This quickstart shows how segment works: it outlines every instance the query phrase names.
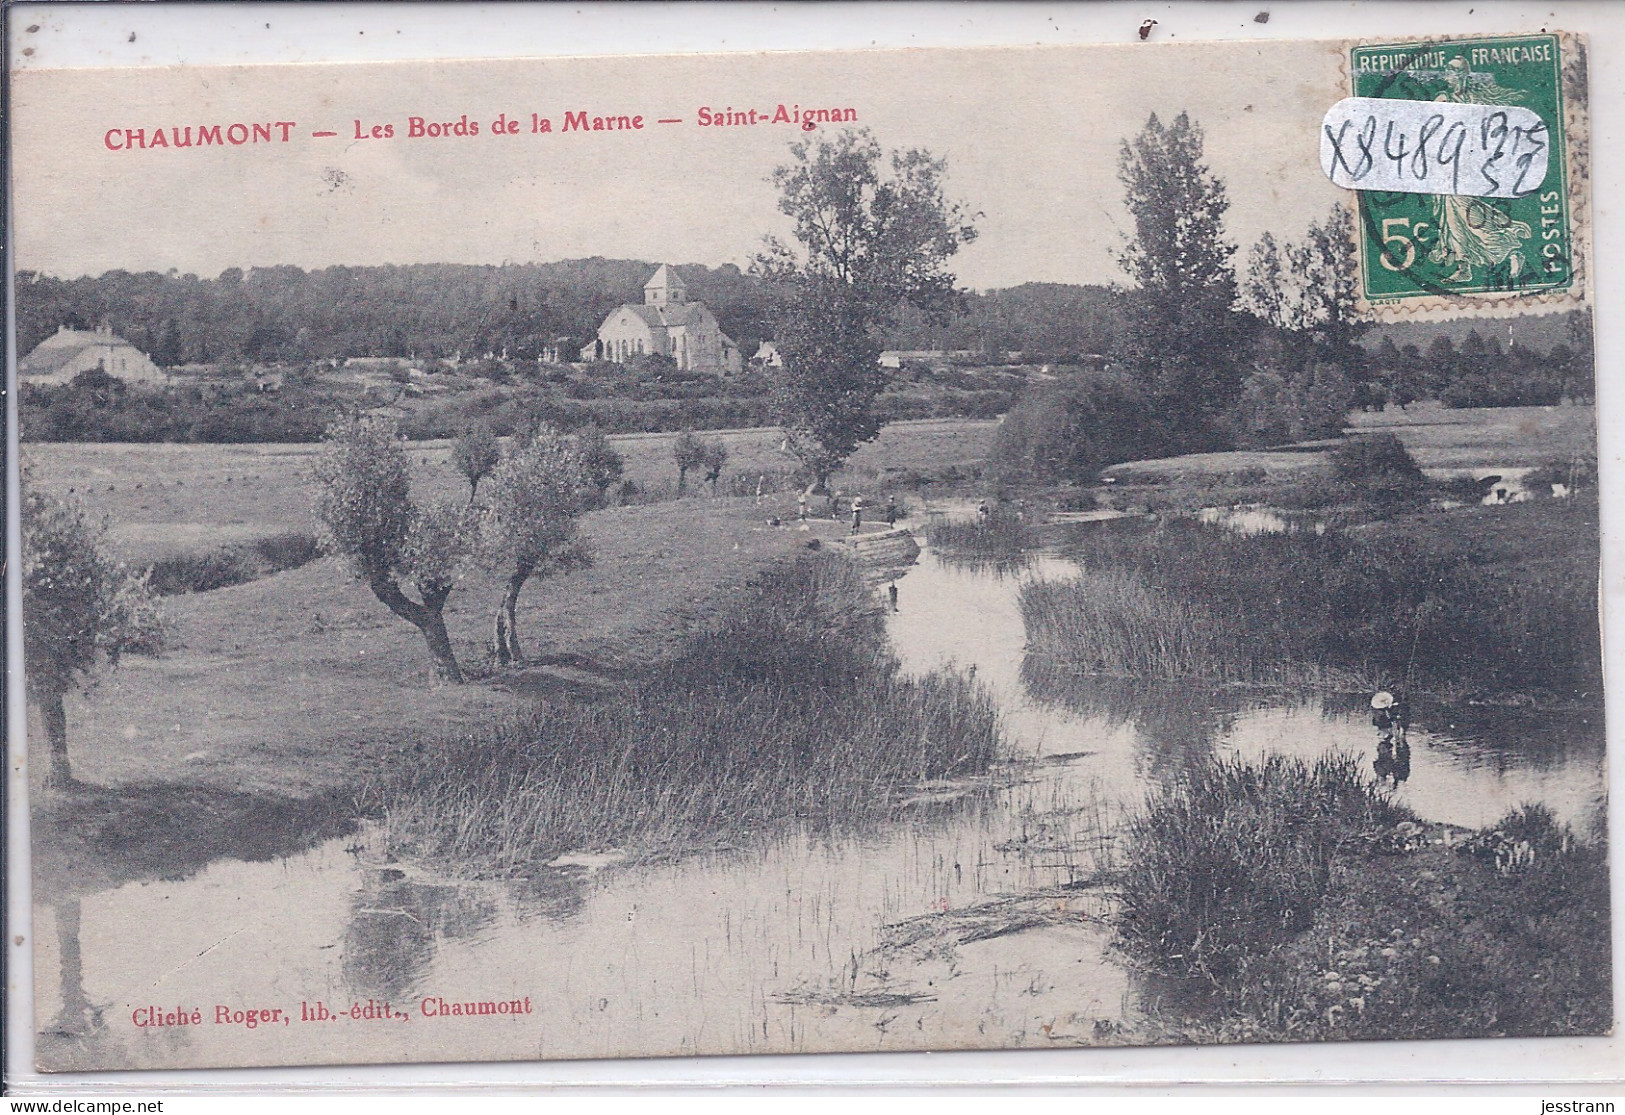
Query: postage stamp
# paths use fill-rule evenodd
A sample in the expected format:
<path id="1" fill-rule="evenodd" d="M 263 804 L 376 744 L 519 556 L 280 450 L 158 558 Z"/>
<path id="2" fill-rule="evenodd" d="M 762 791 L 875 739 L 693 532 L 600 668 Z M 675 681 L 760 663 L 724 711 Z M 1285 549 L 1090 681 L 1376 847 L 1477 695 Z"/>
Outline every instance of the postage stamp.
<path id="1" fill-rule="evenodd" d="M 1464 298 L 1525 300 L 1569 293 L 1582 285 L 1566 116 L 1565 65 L 1583 66 L 1580 43 L 1556 34 L 1354 46 L 1349 55 L 1354 111 L 1329 122 L 1324 145 L 1333 148 L 1334 180 L 1357 190 L 1361 295 L 1372 308 Z"/>

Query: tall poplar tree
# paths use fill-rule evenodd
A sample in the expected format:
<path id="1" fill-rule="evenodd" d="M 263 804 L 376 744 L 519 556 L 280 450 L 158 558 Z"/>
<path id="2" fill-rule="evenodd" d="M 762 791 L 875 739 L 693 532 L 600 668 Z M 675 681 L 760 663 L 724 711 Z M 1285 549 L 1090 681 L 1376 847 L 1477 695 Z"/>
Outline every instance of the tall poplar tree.
<path id="1" fill-rule="evenodd" d="M 1134 230 L 1118 256 L 1118 263 L 1138 287 L 1130 296 L 1130 320 L 1118 352 L 1144 381 L 1173 424 L 1178 436 L 1193 445 L 1214 439 L 1212 419 L 1233 401 L 1240 381 L 1233 353 L 1238 336 L 1236 280 L 1231 260 L 1236 248 L 1226 240 L 1222 221 L 1229 204 L 1225 188 L 1204 162 L 1202 130 L 1183 112 L 1167 127 L 1154 113 L 1137 136 L 1122 143 L 1118 168 Z"/>

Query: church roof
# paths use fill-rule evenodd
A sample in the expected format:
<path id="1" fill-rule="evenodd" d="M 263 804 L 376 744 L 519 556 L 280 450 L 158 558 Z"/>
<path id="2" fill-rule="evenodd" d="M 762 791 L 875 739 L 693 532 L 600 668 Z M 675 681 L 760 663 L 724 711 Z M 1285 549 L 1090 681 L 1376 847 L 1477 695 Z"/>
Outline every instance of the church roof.
<path id="1" fill-rule="evenodd" d="M 659 329 L 664 328 L 666 324 L 660 313 L 660 307 L 650 305 L 629 303 L 622 306 L 620 310 L 630 313 L 639 318 L 651 329 Z"/>
<path id="2" fill-rule="evenodd" d="M 88 348 L 135 347 L 126 340 L 108 331 L 94 332 L 63 328 L 42 342 L 18 362 L 19 375 L 48 375 L 68 365 Z"/>
<path id="3" fill-rule="evenodd" d="M 653 329 L 692 325 L 704 319 L 705 307 L 700 303 L 678 303 L 661 306 L 632 304 L 623 305 L 620 309 L 631 313 L 638 317 L 648 326 Z"/>
<path id="4" fill-rule="evenodd" d="M 669 290 L 686 290 L 686 286 L 676 272 L 666 264 L 662 264 L 646 284 L 644 290 L 663 287 Z"/>

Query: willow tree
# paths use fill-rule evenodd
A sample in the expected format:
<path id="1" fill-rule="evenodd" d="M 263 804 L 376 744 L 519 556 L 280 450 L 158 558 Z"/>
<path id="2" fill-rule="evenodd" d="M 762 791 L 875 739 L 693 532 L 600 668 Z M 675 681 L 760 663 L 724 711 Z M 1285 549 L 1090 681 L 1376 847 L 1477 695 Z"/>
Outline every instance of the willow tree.
<path id="1" fill-rule="evenodd" d="M 504 591 L 493 622 L 492 652 L 501 664 L 524 662 L 517 622 L 517 603 L 523 588 L 534 576 L 546 576 L 588 564 L 587 548 L 577 537 L 579 515 L 603 503 L 602 471 L 595 473 L 582 451 L 594 448 L 591 440 L 580 446 L 544 423 L 524 443 L 514 445 L 489 476 L 481 504 L 481 550 L 486 561 L 505 576 Z"/>
<path id="2" fill-rule="evenodd" d="M 108 554 L 103 529 L 90 519 L 82 506 L 29 492 L 25 486 L 21 508 L 24 659 L 27 692 L 39 711 L 50 754 L 47 784 L 63 786 L 73 782 L 68 746 L 64 698 L 70 689 L 91 679 L 99 667 L 114 667 L 125 653 L 155 653 L 162 645 L 164 621 L 144 575 L 136 575 Z"/>
<path id="3" fill-rule="evenodd" d="M 945 196 L 946 162 L 918 149 L 885 152 L 868 129 L 854 129 L 792 143 L 789 162 L 776 168 L 770 179 L 779 191 L 779 210 L 793 221 L 793 243 L 770 236 L 753 269 L 779 287 L 774 338 L 784 364 L 775 382 L 775 410 L 792 450 L 816 478 L 815 489 L 824 489 L 829 475 L 860 445 L 876 437 L 881 425 L 873 404 L 887 381 L 878 365 L 880 329 L 907 305 L 937 319 L 958 304 L 957 281 L 946 265 L 976 234 L 974 212 Z"/>
<path id="4" fill-rule="evenodd" d="M 458 685 L 465 680 L 444 623 L 444 606 L 467 567 L 476 537 L 474 511 L 453 500 L 420 507 L 412 495 L 407 457 L 394 421 L 364 416 L 345 420 L 330 427 L 314 473 L 319 487 L 315 514 L 333 548 L 348 557 L 357 575 L 392 613 L 416 626 L 422 634 L 441 678 Z"/>

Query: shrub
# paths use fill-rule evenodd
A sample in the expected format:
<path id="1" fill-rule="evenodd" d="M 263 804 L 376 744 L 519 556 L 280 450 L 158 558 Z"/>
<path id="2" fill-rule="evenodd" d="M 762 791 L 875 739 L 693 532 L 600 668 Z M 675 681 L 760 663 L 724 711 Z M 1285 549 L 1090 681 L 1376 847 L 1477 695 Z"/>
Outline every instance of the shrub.
<path id="1" fill-rule="evenodd" d="M 253 578 L 243 554 L 235 548 L 227 548 L 202 555 L 185 555 L 168 558 L 155 562 L 149 567 L 149 585 L 154 593 L 164 596 L 204 592 L 247 582 Z"/>
<path id="2" fill-rule="evenodd" d="M 989 464 L 1000 484 L 1065 480 L 1090 482 L 1110 464 L 1163 455 L 1176 449 L 1173 438 L 1146 392 L 1128 375 L 1104 372 L 1084 372 L 1065 382 L 1030 389 L 1008 413 L 996 433 Z"/>
<path id="3" fill-rule="evenodd" d="M 301 567 L 319 557 L 321 552 L 318 540 L 313 534 L 297 531 L 287 531 L 259 539 L 254 544 L 253 551 L 267 572 L 278 572 Z"/>
<path id="4" fill-rule="evenodd" d="M 1425 480 L 1421 470 L 1398 437 L 1390 432 L 1348 439 L 1332 450 L 1330 462 L 1334 477 L 1352 487 L 1358 496 L 1379 504 L 1397 504 L 1416 500 L 1424 490 Z"/>
<path id="5" fill-rule="evenodd" d="M 939 517 L 928 521 L 925 532 L 928 542 L 939 555 L 952 564 L 1002 573 L 1024 568 L 1031 562 L 1033 549 L 1038 543 L 1038 533 L 1021 513 L 1000 504 L 979 519 L 954 521 Z"/>
<path id="6" fill-rule="evenodd" d="M 307 532 L 289 531 L 259 539 L 249 546 L 229 546 L 204 554 L 180 555 L 159 560 L 148 567 L 149 584 L 155 594 L 164 596 L 206 592 L 245 583 L 280 572 L 301 567 L 321 556 L 317 538 Z"/>
<path id="7" fill-rule="evenodd" d="M 1073 542 L 1070 552 L 1085 568 L 1075 579 L 1024 585 L 1021 600 L 1030 653 L 1077 672 L 1162 678 L 1199 677 L 1238 683 L 1294 682 L 1376 674 L 1444 687 L 1592 691 L 1600 682 L 1599 629 L 1596 608 L 1596 551 L 1533 517 L 1522 527 L 1539 548 L 1532 561 L 1510 553 L 1491 566 L 1443 532 L 1431 540 L 1402 527 L 1352 535 L 1341 532 L 1243 535 L 1197 522 L 1176 519 L 1150 532 L 1089 531 Z M 1526 506 L 1532 514 L 1552 504 Z"/>

